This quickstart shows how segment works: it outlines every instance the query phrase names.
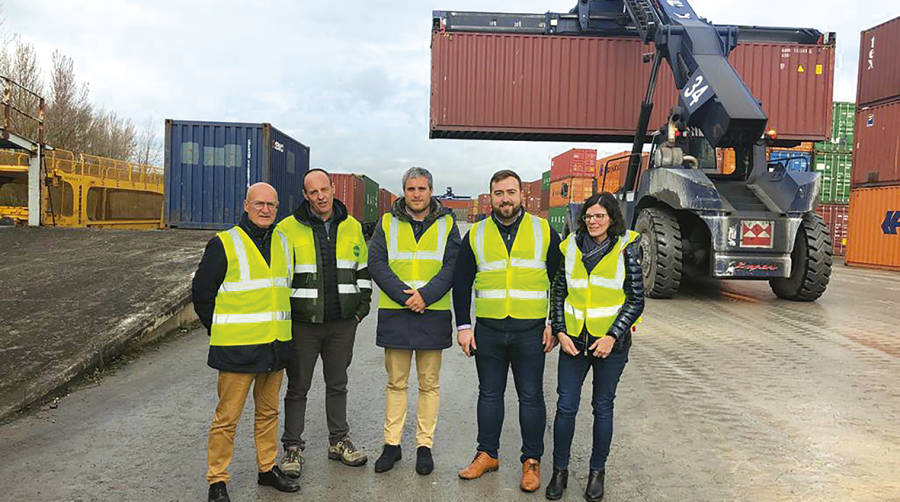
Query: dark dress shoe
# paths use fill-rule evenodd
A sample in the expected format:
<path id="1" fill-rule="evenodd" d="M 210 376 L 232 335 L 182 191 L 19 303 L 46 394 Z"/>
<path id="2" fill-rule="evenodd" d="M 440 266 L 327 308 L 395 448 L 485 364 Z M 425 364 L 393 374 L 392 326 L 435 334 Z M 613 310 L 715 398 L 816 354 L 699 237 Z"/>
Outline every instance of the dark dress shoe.
<path id="1" fill-rule="evenodd" d="M 231 502 L 227 492 L 226 484 L 223 480 L 209 485 L 208 502 Z"/>
<path id="2" fill-rule="evenodd" d="M 567 470 L 558 470 L 554 468 L 551 479 L 546 489 L 545 496 L 547 500 L 557 500 L 561 498 L 567 486 L 568 472 Z"/>
<path id="3" fill-rule="evenodd" d="M 258 473 L 258 485 L 271 486 L 280 491 L 285 492 L 295 492 L 300 490 L 300 485 L 294 480 L 289 477 L 276 465 L 270 471 L 262 473 Z"/>
<path id="4" fill-rule="evenodd" d="M 604 479 L 605 471 L 601 470 L 598 471 L 590 470 L 588 480 L 585 491 L 584 498 L 589 502 L 599 502 L 604 497 Z"/>
<path id="5" fill-rule="evenodd" d="M 402 456 L 400 445 L 391 445 L 385 444 L 382 452 L 375 464 L 375 473 L 381 473 L 390 470 L 394 465 L 394 463 L 400 460 Z"/>
<path id="6" fill-rule="evenodd" d="M 433 471 L 434 465 L 431 449 L 424 446 L 417 447 L 417 458 L 415 470 L 419 475 L 428 475 Z"/>

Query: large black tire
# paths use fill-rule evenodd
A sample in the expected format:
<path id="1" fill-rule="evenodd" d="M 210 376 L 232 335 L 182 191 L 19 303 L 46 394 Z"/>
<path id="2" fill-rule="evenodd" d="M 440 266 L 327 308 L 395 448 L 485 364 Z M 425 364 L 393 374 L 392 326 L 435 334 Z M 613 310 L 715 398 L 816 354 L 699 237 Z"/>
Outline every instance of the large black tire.
<path id="1" fill-rule="evenodd" d="M 827 286 L 831 272 L 833 251 L 830 233 L 821 216 L 814 212 L 804 214 L 801 226 L 798 230 L 791 256 L 791 275 L 787 278 L 773 279 L 769 281 L 772 290 L 780 298 L 796 301 L 813 301 L 819 298 L 824 292 Z"/>
<path id="2" fill-rule="evenodd" d="M 645 294 L 652 298 L 670 298 L 676 294 L 679 288 L 682 277 L 683 261 L 681 232 L 677 219 L 672 211 L 664 208 L 647 208 L 640 211 L 636 224 L 635 230 L 641 234 L 640 255 L 643 272 L 643 278 Z"/>

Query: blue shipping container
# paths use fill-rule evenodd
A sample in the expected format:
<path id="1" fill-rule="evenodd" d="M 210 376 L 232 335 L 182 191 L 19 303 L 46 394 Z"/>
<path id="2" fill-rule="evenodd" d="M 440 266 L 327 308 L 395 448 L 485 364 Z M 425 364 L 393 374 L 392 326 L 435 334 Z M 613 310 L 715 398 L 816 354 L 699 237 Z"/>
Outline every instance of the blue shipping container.
<path id="1" fill-rule="evenodd" d="M 780 150 L 772 149 L 769 155 L 769 162 L 772 163 L 779 161 L 784 166 L 785 170 L 807 172 L 812 170 L 812 153 L 793 150 Z"/>
<path id="2" fill-rule="evenodd" d="M 237 223 L 243 212 L 243 203 L 248 185 L 262 181 L 274 186 L 279 196 L 278 220 L 292 213 L 302 199 L 301 189 L 302 179 L 309 168 L 309 148 L 267 123 L 260 124 L 167 120 L 165 142 L 165 215 L 167 224 L 172 227 L 203 229 L 226 229 Z"/>

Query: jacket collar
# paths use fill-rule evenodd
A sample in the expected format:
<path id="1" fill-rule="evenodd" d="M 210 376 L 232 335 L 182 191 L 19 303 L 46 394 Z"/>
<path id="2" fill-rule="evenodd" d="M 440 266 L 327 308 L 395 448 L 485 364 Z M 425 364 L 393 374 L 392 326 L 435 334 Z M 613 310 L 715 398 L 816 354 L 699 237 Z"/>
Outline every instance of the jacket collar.
<path id="1" fill-rule="evenodd" d="M 448 214 L 452 213 L 452 211 L 440 203 L 436 198 L 432 197 L 430 205 L 430 209 L 429 213 L 425 218 L 423 222 L 426 226 L 429 225 L 439 218 Z M 413 221 L 412 217 L 408 214 L 404 197 L 401 197 L 396 200 L 391 209 L 391 215 L 402 221 L 409 222 Z"/>
<path id="2" fill-rule="evenodd" d="M 308 201 L 304 199 L 293 213 L 293 216 L 302 224 L 310 226 L 314 223 L 320 223 L 321 219 L 312 212 Z M 343 202 L 336 198 L 333 200 L 333 211 L 332 222 L 337 225 L 344 221 L 348 216 L 348 212 L 346 207 Z"/>
<path id="3" fill-rule="evenodd" d="M 244 212 L 238 225 L 253 239 L 267 238 L 274 227 L 274 224 L 267 228 L 261 228 L 254 224 L 249 218 L 248 214 Z"/>

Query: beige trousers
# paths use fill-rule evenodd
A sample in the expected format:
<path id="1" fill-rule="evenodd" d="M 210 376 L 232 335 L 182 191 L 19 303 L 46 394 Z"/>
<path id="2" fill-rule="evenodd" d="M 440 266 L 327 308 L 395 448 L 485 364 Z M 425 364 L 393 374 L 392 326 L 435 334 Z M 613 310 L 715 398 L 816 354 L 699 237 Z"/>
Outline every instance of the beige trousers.
<path id="1" fill-rule="evenodd" d="M 235 430 L 243 409 L 246 398 L 252 384 L 255 409 L 255 440 L 259 472 L 267 472 L 274 467 L 277 454 L 277 439 L 279 394 L 284 372 L 280 370 L 275 372 L 261 373 L 239 373 L 219 371 L 217 392 L 219 400 L 209 433 L 207 450 L 208 462 L 207 481 L 211 484 L 221 481 L 229 481 L 230 477 L 227 470 L 233 455 Z"/>
<path id="2" fill-rule="evenodd" d="M 386 413 L 384 425 L 384 443 L 390 445 L 399 445 L 408 409 L 407 398 L 408 380 L 410 372 L 413 352 L 415 353 L 418 384 L 417 423 L 417 433 L 416 438 L 417 446 L 433 447 L 433 439 L 439 408 L 439 378 L 442 350 L 417 350 L 385 349 L 385 366 L 388 376 L 386 392 Z"/>

